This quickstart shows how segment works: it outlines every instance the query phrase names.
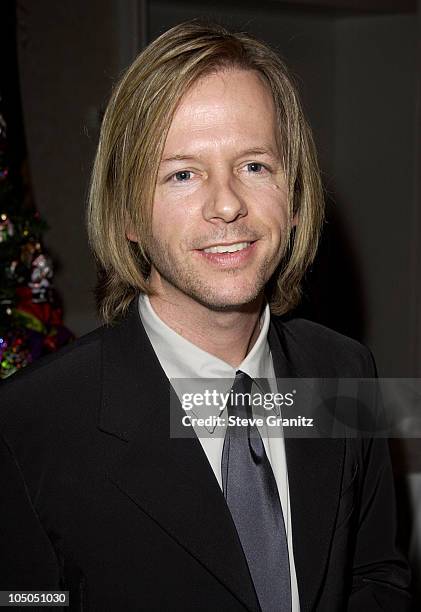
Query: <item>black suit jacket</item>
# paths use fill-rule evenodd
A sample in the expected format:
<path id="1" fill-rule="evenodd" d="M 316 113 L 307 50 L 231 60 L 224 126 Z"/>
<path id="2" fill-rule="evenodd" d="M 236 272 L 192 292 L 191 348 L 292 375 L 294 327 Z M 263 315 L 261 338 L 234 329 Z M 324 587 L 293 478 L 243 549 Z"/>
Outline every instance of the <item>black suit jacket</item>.
<path id="1" fill-rule="evenodd" d="M 170 439 L 168 382 L 139 319 L 135 299 L 126 318 L 117 325 L 99 328 L 51 357 L 42 360 L 8 380 L 0 388 L 0 589 L 69 589 L 71 610 L 108 611 L 129 610 L 258 612 L 259 607 L 239 540 L 225 501 L 198 439 Z M 407 564 L 395 548 L 395 510 L 392 477 L 386 441 L 363 439 L 285 439 L 290 492 L 295 559 L 301 610 L 336 611 L 407 610 L 409 605 Z M 269 337 L 277 376 L 374 377 L 374 366 L 369 352 L 363 346 L 330 330 L 304 320 L 283 321 L 273 317 Z"/>

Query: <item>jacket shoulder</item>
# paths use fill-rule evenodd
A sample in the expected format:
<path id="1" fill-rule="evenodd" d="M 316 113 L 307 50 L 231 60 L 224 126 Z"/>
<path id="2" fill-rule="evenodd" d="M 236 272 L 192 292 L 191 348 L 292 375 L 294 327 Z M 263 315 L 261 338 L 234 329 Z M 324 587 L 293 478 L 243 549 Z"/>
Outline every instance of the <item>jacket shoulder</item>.
<path id="1" fill-rule="evenodd" d="M 321 376 L 360 377 L 365 377 L 369 378 L 376 377 L 377 373 L 373 356 L 370 350 L 358 341 L 325 326 L 303 318 L 286 318 L 274 316 L 272 320 L 276 328 L 283 338 L 284 347 L 291 361 L 299 363 L 300 369 L 306 375 L 312 376 L 316 374 Z"/>
<path id="2" fill-rule="evenodd" d="M 93 331 L 80 337 L 51 355 L 42 357 L 33 363 L 2 381 L 0 385 L 0 427 L 10 413 L 15 411 L 22 416 L 37 412 L 41 406 L 44 413 L 55 410 L 59 408 L 60 400 L 65 394 L 71 397 L 81 393 L 85 386 L 96 378 L 99 366 L 100 347 L 103 327 L 99 327 Z"/>

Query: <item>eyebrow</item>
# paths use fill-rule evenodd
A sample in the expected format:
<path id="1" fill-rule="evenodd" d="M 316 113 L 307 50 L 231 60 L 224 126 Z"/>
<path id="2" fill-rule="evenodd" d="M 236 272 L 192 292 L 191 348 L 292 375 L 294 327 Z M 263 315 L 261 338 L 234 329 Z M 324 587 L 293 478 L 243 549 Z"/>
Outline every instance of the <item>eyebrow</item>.
<path id="1" fill-rule="evenodd" d="M 249 155 L 268 155 L 274 157 L 278 156 L 273 152 L 271 147 L 258 147 L 256 148 L 252 148 L 241 151 L 237 157 L 241 157 Z M 174 161 L 190 161 L 195 160 L 199 158 L 199 156 L 190 155 L 188 154 L 180 153 L 172 156 L 166 157 L 161 160 L 161 164 L 164 163 L 168 163 Z"/>
<path id="2" fill-rule="evenodd" d="M 177 154 L 176 155 L 164 158 L 161 161 L 161 163 L 165 163 L 175 161 L 180 161 L 193 160 L 197 158 L 191 155 Z"/>

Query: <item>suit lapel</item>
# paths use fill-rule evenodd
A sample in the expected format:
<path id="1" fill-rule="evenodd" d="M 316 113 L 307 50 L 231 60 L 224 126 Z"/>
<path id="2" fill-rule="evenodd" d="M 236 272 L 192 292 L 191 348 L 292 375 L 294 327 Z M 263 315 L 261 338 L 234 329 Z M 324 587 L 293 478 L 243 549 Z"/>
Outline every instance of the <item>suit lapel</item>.
<path id="1" fill-rule="evenodd" d="M 121 323 L 104 329 L 102 348 L 102 376 L 103 392 L 98 426 L 102 431 L 120 438 L 128 443 L 122 457 L 108 475 L 117 487 L 164 529 L 169 535 L 202 564 L 242 602 L 249 611 L 257 612 L 259 607 L 239 539 L 225 500 L 197 436 L 189 438 L 170 438 L 170 386 L 140 321 L 136 298 L 131 305 L 128 315 Z M 172 403 L 171 410 L 182 412 L 180 404 Z"/>
<path id="2" fill-rule="evenodd" d="M 344 439 L 301 438 L 285 437 L 285 444 L 291 507 L 294 556 L 300 600 L 300 605 L 302 612 L 313 610 L 323 583 L 340 495 L 345 446 Z M 314 364 L 304 364 L 301 355 L 290 354 L 288 347 L 282 332 L 282 325 L 271 322 L 269 340 L 275 371 L 277 378 L 315 377 Z"/>

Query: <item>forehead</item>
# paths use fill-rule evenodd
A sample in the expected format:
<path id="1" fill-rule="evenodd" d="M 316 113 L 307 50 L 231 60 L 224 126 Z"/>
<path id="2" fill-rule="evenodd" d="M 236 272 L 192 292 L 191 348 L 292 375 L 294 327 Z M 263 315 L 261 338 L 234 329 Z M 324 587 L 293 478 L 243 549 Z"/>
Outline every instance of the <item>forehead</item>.
<path id="1" fill-rule="evenodd" d="M 249 70 L 230 69 L 212 73 L 196 81 L 182 98 L 174 114 L 165 146 L 165 154 L 173 147 L 199 144 L 201 139 L 203 146 L 214 146 L 222 144 L 257 146 L 270 140 L 273 145 L 276 139 L 276 114 L 272 93 L 257 72 Z"/>

